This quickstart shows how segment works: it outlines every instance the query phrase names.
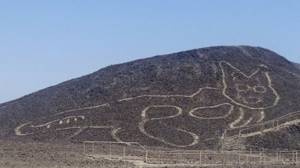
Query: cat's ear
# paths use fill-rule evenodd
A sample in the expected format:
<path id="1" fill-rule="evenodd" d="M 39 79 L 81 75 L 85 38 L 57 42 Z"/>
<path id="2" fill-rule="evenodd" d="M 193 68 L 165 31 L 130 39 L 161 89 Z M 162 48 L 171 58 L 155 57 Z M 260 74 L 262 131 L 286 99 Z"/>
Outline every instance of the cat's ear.
<path id="1" fill-rule="evenodd" d="M 269 69 L 268 67 L 264 65 L 260 65 L 258 71 L 257 69 L 256 73 L 251 76 L 251 79 L 254 79 L 258 81 L 259 83 L 264 84 L 268 84 L 270 79 L 268 73 L 266 73 L 270 70 Z"/>
<path id="2" fill-rule="evenodd" d="M 229 63 L 224 61 L 220 62 L 220 65 L 224 79 L 229 82 L 232 81 L 232 82 L 245 79 L 246 78 L 245 74 L 243 74 L 240 70 Z"/>

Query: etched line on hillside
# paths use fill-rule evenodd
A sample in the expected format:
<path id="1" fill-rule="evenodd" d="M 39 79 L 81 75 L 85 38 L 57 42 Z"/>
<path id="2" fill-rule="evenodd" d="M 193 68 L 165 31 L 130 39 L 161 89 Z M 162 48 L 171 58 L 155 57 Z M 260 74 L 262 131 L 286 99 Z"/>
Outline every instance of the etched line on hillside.
<path id="1" fill-rule="evenodd" d="M 203 119 L 201 120 L 206 119 L 204 120 L 208 119 L 206 120 L 220 119 L 224 119 L 228 117 L 230 115 L 231 115 L 234 109 L 234 106 L 228 103 L 222 103 L 224 104 L 220 104 L 212 106 L 199 107 L 192 109 L 189 113 L 190 116 L 198 119 Z M 230 108 L 226 114 L 222 116 L 214 117 L 201 117 L 194 114 L 197 110 L 206 109 L 212 109 L 217 108 L 222 106 L 224 105 L 229 105 L 230 107 Z"/>
<path id="2" fill-rule="evenodd" d="M 204 89 L 208 89 L 217 90 L 220 88 L 208 87 L 202 87 L 204 88 L 199 88 L 197 91 L 190 95 L 142 95 L 134 97 L 126 98 L 118 100 L 118 102 L 128 101 L 140 98 L 150 97 L 150 98 L 154 97 L 152 98 L 165 98 L 180 97 L 192 98 L 196 96 L 201 93 Z"/>
<path id="3" fill-rule="evenodd" d="M 259 123 L 264 119 L 265 115 L 263 110 L 268 109 L 277 106 L 279 102 L 280 98 L 279 94 L 275 89 L 272 82 L 269 72 L 263 72 L 259 68 L 249 75 L 246 74 L 231 64 L 225 61 L 221 61 L 219 64 L 221 68 L 222 74 L 222 79 L 223 87 L 222 94 L 233 103 L 241 107 L 252 110 L 262 110 L 259 112 L 260 118 L 254 122 Z M 263 77 L 267 80 L 267 89 L 266 86 L 260 85 L 251 86 L 247 83 L 241 84 L 236 83 L 237 77 L 236 79 L 236 74 L 241 76 L 247 80 L 252 80 Z M 266 93 L 268 89 L 269 89 L 274 97 L 272 104 L 256 106 L 260 103 L 264 103 L 263 98 Z M 236 98 L 234 98 L 227 93 L 229 87 L 227 81 L 231 79 L 229 78 L 233 78 L 231 82 L 235 82 Z M 239 118 L 239 119 L 230 124 L 230 128 L 235 128 L 236 122 L 240 122 L 243 121 L 243 118 Z M 246 97 L 242 95 L 252 93 L 252 96 Z M 230 69 L 226 71 L 226 65 Z M 246 124 L 241 126 L 246 126 L 251 123 Z M 260 65 L 261 67 L 265 67 L 264 65 Z M 228 73 L 232 75 L 228 77 Z M 256 96 L 261 95 L 260 98 Z"/>
<path id="4" fill-rule="evenodd" d="M 85 116 L 81 115 L 79 116 L 69 116 L 64 118 L 51 121 L 43 124 L 37 125 L 32 125 L 31 127 L 35 128 L 46 127 L 44 126 L 50 125 L 56 122 L 60 122 L 60 123 L 64 121 L 65 119 L 67 124 L 68 123 L 71 121 L 69 119 L 81 118 L 83 121 L 85 118 Z M 76 122 L 75 119 L 74 121 Z"/>
<path id="5" fill-rule="evenodd" d="M 33 133 L 22 133 L 22 131 L 21 131 L 23 127 L 24 127 L 31 124 L 33 122 L 28 122 L 23 124 L 22 124 L 15 128 L 15 130 L 14 130 L 16 135 L 19 136 L 25 136 L 35 134 Z"/>
<path id="6" fill-rule="evenodd" d="M 259 123 L 263 121 L 265 117 L 264 109 L 268 109 L 277 105 L 281 98 L 275 89 L 273 85 L 271 77 L 268 72 L 264 72 L 259 68 L 252 73 L 248 75 L 228 62 L 224 61 L 220 61 L 218 64 L 221 70 L 222 80 L 223 86 L 218 88 L 214 87 L 202 87 L 190 95 L 172 94 L 174 95 L 142 95 L 120 99 L 116 102 L 136 103 L 133 100 L 144 98 L 193 98 L 201 94 L 202 91 L 207 90 L 219 90 L 220 97 L 225 98 L 228 100 L 223 103 L 215 105 L 206 105 L 209 103 L 206 103 L 202 106 L 194 106 L 193 110 L 182 109 L 181 104 L 171 105 L 159 105 L 155 105 L 145 104 L 145 108 L 139 112 L 141 119 L 136 125 L 141 133 L 150 138 L 158 141 L 170 146 L 177 147 L 189 147 L 198 144 L 200 139 L 199 136 L 192 132 L 179 128 L 173 128 L 176 130 L 194 138 L 192 143 L 185 145 L 180 145 L 169 142 L 162 138 L 151 135 L 145 128 L 145 124 L 150 121 L 161 121 L 169 119 L 173 119 L 182 115 L 183 115 L 183 111 L 188 112 L 188 115 L 194 118 L 202 120 L 212 120 L 225 119 L 232 115 L 237 115 L 234 121 L 230 120 L 228 125 L 230 130 L 231 129 L 246 127 L 253 123 Z M 52 124 L 58 122 L 58 124 L 64 126 L 63 123 L 70 124 L 74 116 L 69 116 L 64 118 L 51 121 L 40 125 L 30 126 L 31 122 L 20 125 L 15 130 L 15 134 L 21 136 L 33 134 L 22 133 L 22 128 L 28 126 L 32 128 L 37 128 L 46 127 L 50 129 Z M 123 142 L 117 134 L 123 129 L 126 128 L 111 126 L 104 126 L 95 124 L 89 125 L 79 126 L 78 130 L 73 137 L 75 137 L 81 133 L 85 128 L 104 129 L 112 129 L 111 134 L 114 139 L 119 142 Z M 230 109 L 223 115 L 211 117 L 202 117 L 196 114 L 197 110 L 216 109 L 224 105 L 229 105 Z M 91 110 L 100 108 L 111 107 L 110 102 L 98 105 L 71 109 L 59 112 L 53 115 L 54 116 L 76 112 L 80 112 L 84 114 L 86 110 Z M 155 109 L 171 108 L 176 110 L 176 113 L 171 115 L 160 117 L 155 117 L 149 118 L 148 111 L 154 108 Z M 263 105 L 264 101 L 264 96 L 270 92 L 274 99 L 271 103 Z M 252 111 L 250 118 L 245 118 L 245 109 L 253 110 Z M 244 85 L 237 84 L 235 80 L 241 81 L 236 75 L 242 76 L 242 81 L 244 78 L 247 79 L 241 82 L 246 84 Z M 250 85 L 248 80 L 253 80 L 254 77 L 259 84 Z M 227 93 L 230 87 L 238 94 L 231 95 Z M 60 128 L 57 131 L 72 129 L 72 127 L 67 127 L 65 128 Z M 255 94 L 251 95 L 246 92 L 254 92 Z M 242 101 L 237 101 L 234 96 L 235 96 Z M 234 111 L 234 110 L 236 106 L 240 110 Z M 77 122 L 78 118 L 74 118 L 74 122 Z M 260 84 L 266 81 L 266 84 Z M 202 94 L 200 98 L 204 98 Z M 231 85 L 230 82 L 235 82 Z M 265 65 L 259 65 L 262 67 Z M 227 81 L 232 79 L 233 81 Z"/>
<path id="7" fill-rule="evenodd" d="M 226 80 L 227 80 L 226 78 L 225 65 L 228 66 L 237 73 L 243 76 L 244 78 L 249 79 L 256 75 L 260 72 L 260 69 L 257 69 L 256 71 L 249 75 L 247 75 L 240 70 L 229 63 L 221 60 L 220 65 L 222 73 L 223 91 L 223 95 L 228 99 L 232 101 L 233 103 L 245 108 L 250 109 L 254 109 L 252 110 L 259 109 L 266 109 L 274 107 L 279 104 L 280 97 L 278 93 L 273 86 L 272 80 L 268 72 L 263 72 L 264 75 L 267 79 L 268 84 L 268 88 L 270 88 L 272 92 L 275 96 L 275 99 L 271 106 L 265 107 L 251 107 L 251 106 L 240 103 L 235 100 L 230 96 L 227 93 L 228 86 Z"/>
<path id="8" fill-rule="evenodd" d="M 250 123 L 251 123 L 251 122 L 253 119 L 251 116 L 245 123 L 239 126 L 240 127 L 242 128 L 245 127 Z"/>
<path id="9" fill-rule="evenodd" d="M 281 130 L 279 129 L 283 129 L 289 127 L 293 125 L 296 125 L 300 123 L 300 119 L 296 119 L 296 120 L 289 121 L 279 125 L 275 127 L 264 129 L 263 130 L 250 133 L 246 134 L 241 134 L 241 137 L 245 138 L 250 137 L 256 136 L 258 135 L 262 135 L 264 133 L 271 132 L 275 132 Z"/>
<path id="10" fill-rule="evenodd" d="M 117 135 L 122 128 L 114 128 L 111 133 L 111 135 L 113 138 L 115 140 L 120 143 L 124 143 L 127 144 L 127 142 L 122 141 Z"/>
<path id="11" fill-rule="evenodd" d="M 60 126 L 64 120 L 69 121 L 70 123 L 70 119 L 78 119 L 73 121 L 76 122 L 77 122 L 79 117 L 80 118 L 83 120 L 85 119 L 85 116 L 81 115 L 78 116 L 71 116 L 65 117 L 61 119 L 59 119 L 53 120 L 43 124 L 37 125 L 33 125 L 32 122 L 28 122 L 20 125 L 21 126 L 16 127 L 14 131 L 17 136 L 23 136 L 35 134 L 33 132 L 31 133 L 22 133 L 22 129 L 27 126 L 32 129 L 46 127 L 48 129 L 50 129 L 52 124 L 56 123 L 57 121 Z M 61 131 L 59 129 L 59 128 L 55 130 Z M 67 126 L 66 129 L 68 128 Z M 69 124 L 68 122 L 67 124 Z"/>
<path id="12" fill-rule="evenodd" d="M 93 106 L 84 107 L 80 108 L 72 109 L 60 112 L 55 114 L 55 116 L 67 113 L 75 112 L 77 111 L 90 110 L 99 108 L 106 107 L 110 105 L 109 103 L 106 103 L 104 104 Z"/>
<path id="13" fill-rule="evenodd" d="M 260 116 L 260 117 L 256 123 L 258 123 L 262 122 L 265 118 L 265 113 L 262 109 L 262 112 L 261 110 L 259 114 Z"/>
<path id="14" fill-rule="evenodd" d="M 151 98 L 163 98 L 180 97 L 192 98 L 194 97 L 203 91 L 203 90 L 208 89 L 214 90 L 218 90 L 220 88 L 210 87 L 204 87 L 200 88 L 195 92 L 190 95 L 179 95 L 181 94 L 175 95 L 142 95 L 134 97 L 130 97 L 118 100 L 116 101 L 119 102 L 128 101 L 140 98 L 150 97 Z M 67 110 L 56 113 L 55 115 L 59 115 L 72 112 L 87 110 L 90 110 L 105 107 L 110 106 L 110 104 L 109 103 L 106 103 L 102 104 L 93 106 L 89 106 L 80 108 L 72 109 Z"/>
<path id="15" fill-rule="evenodd" d="M 242 46 L 237 46 L 237 48 L 241 50 L 243 54 L 249 56 L 247 57 L 252 57 L 252 55 Z"/>
<path id="16" fill-rule="evenodd" d="M 272 120 L 266 121 L 262 123 L 250 125 L 245 127 L 239 131 L 240 133 L 238 134 L 245 138 L 254 136 L 261 135 L 264 133 L 269 132 L 273 132 L 278 131 L 281 129 L 286 128 L 290 126 L 299 124 L 300 122 L 300 111 L 296 111 L 277 118 Z M 284 121 L 292 117 L 296 117 L 296 119 L 288 121 Z M 251 131 L 247 133 L 243 133 L 246 132 L 253 129 L 253 128 L 257 128 L 256 129 L 255 131 Z M 270 126 L 271 124 L 271 127 L 267 128 L 263 128 L 266 126 Z M 231 130 L 232 129 L 229 129 L 225 131 L 227 132 Z M 239 136 L 237 135 L 232 135 L 232 137 Z M 283 123 L 281 124 L 277 124 L 281 122 Z"/>
<path id="17" fill-rule="evenodd" d="M 241 122 L 244 117 L 245 113 L 244 115 L 244 110 L 241 108 L 239 108 L 239 117 L 235 120 L 229 124 L 230 128 L 239 128 L 234 126 Z"/>
<path id="18" fill-rule="evenodd" d="M 181 108 L 177 106 L 167 105 L 156 105 L 152 106 L 149 106 L 143 110 L 141 114 L 142 120 L 139 124 L 139 130 L 145 135 L 150 138 L 171 146 L 176 147 L 184 147 L 193 146 L 199 143 L 199 136 L 193 133 L 179 128 L 175 128 L 177 131 L 189 134 L 193 138 L 193 142 L 187 145 L 180 145 L 172 143 L 167 141 L 162 138 L 156 137 L 148 133 L 145 128 L 145 125 L 148 121 L 161 120 L 174 118 L 179 116 L 182 115 L 182 110 Z M 175 108 L 177 111 L 177 113 L 166 117 L 154 118 L 149 119 L 149 118 L 147 115 L 147 111 L 152 108 L 167 108 L 165 107 Z"/>
<path id="19" fill-rule="evenodd" d="M 68 130 L 75 129 L 80 129 L 82 127 L 68 127 L 64 128 L 58 128 L 55 130 L 60 131 Z"/>

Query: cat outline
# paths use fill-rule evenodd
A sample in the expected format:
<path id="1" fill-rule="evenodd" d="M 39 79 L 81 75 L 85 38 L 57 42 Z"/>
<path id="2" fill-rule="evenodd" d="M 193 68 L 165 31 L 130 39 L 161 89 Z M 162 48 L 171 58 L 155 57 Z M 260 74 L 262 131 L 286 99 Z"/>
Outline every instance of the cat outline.
<path id="1" fill-rule="evenodd" d="M 220 67 L 222 72 L 222 80 L 223 84 L 222 89 L 223 96 L 225 96 L 229 101 L 230 99 L 231 103 L 237 106 L 240 106 L 240 109 L 247 108 L 245 109 L 256 110 L 262 110 L 273 107 L 277 105 L 280 99 L 280 98 L 276 90 L 273 88 L 271 78 L 268 72 L 264 72 L 263 75 L 267 78 L 268 84 L 268 88 L 273 92 L 276 97 L 275 101 L 274 101 L 273 105 L 272 105 L 265 107 L 252 107 L 249 105 L 245 105 L 239 102 L 234 98 L 232 98 L 226 91 L 228 87 L 226 77 L 228 74 L 224 67 L 226 66 L 233 70 L 240 75 L 245 77 L 246 78 L 250 79 L 254 76 L 262 72 L 261 69 L 256 70 L 255 72 L 249 75 L 247 75 L 229 63 L 225 61 L 220 61 L 219 64 Z M 203 87 L 205 88 L 201 88 L 196 92 L 191 95 L 142 95 L 135 97 L 122 99 L 118 100 L 121 102 L 125 101 L 129 101 L 140 98 L 145 97 L 156 97 L 154 96 L 161 97 L 166 97 L 164 98 L 171 97 L 182 97 L 191 98 L 198 95 L 199 94 L 205 89 L 213 89 L 215 88 L 209 88 Z M 147 110 L 143 109 L 141 116 L 141 121 L 147 114 Z M 191 112 L 195 109 L 193 109 L 188 113 L 192 116 L 191 114 L 194 114 Z M 114 136 L 117 136 L 117 132 L 115 130 L 114 132 Z M 150 138 L 160 141 L 158 140 L 160 139 L 154 138 L 150 136 Z M 196 107 L 199 108 L 207 108 L 211 106 L 206 106 L 208 107 Z M 140 129 L 142 124 L 143 121 L 142 121 L 139 124 Z M 96 108 L 102 107 L 102 105 L 98 105 Z M 18 127 L 18 128 L 19 133 L 22 128 Z M 199 139 L 199 137 L 197 138 L 191 134 L 194 138 L 195 139 Z M 176 144 L 170 144 L 168 145 L 175 146 L 176 146 Z M 183 146 L 185 145 L 183 145 L 182 147 L 192 146 L 190 145 Z M 121 141 L 119 137 L 117 141 Z M 61 115 L 65 112 L 60 112 Z M 232 126 L 239 123 L 234 123 Z M 87 110 L 90 107 L 86 107 Z M 139 130 L 143 133 L 144 131 Z M 162 141 L 164 143 L 165 143 L 163 139 Z M 220 89 L 221 88 L 216 88 L 216 89 Z M 67 111 L 71 111 L 73 110 L 69 110 Z M 148 136 L 149 138 L 149 135 L 145 135 Z M 105 104 L 108 105 L 110 104 Z M 167 106 L 169 105 L 164 105 Z M 232 109 L 231 112 L 232 114 Z"/>

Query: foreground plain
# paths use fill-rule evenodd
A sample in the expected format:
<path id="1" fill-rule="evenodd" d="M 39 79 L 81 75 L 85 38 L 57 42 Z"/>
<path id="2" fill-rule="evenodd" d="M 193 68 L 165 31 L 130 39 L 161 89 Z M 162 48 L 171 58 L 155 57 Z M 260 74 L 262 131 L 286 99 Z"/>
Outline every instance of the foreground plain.
<path id="1" fill-rule="evenodd" d="M 0 143 L 0 168 L 119 168 L 152 167 L 196 167 L 198 166 L 178 165 L 143 165 L 143 163 L 135 164 L 118 160 L 112 160 L 101 158 L 97 158 L 89 157 L 83 153 L 83 148 L 82 144 L 77 144 L 57 142 L 45 143 L 27 141 L 29 142 L 21 142 L 2 140 Z M 237 165 L 233 167 L 231 164 L 230 168 L 238 167 L 247 168 L 297 168 L 297 165 L 280 165 L 264 166 L 252 164 L 250 165 Z M 209 166 L 212 167 L 223 167 L 221 166 Z"/>

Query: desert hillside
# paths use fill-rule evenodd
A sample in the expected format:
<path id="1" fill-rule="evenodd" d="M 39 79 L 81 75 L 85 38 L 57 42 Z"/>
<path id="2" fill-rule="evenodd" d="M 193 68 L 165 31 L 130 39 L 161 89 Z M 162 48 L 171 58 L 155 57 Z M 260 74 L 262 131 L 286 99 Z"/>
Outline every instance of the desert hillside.
<path id="1" fill-rule="evenodd" d="M 190 149 L 218 149 L 225 146 L 239 136 L 244 140 L 239 142 L 245 147 L 252 146 L 271 148 L 276 144 L 280 144 L 279 148 L 287 148 L 300 149 L 299 139 L 300 107 L 300 73 L 299 64 L 292 63 L 283 57 L 270 50 L 258 47 L 242 46 L 221 46 L 217 47 L 202 48 L 165 55 L 158 56 L 107 67 L 85 76 L 65 82 L 0 105 L 0 138 L 28 139 L 38 141 L 58 140 L 75 142 L 88 141 L 104 141 L 137 142 L 143 145 Z"/>

